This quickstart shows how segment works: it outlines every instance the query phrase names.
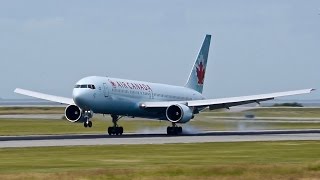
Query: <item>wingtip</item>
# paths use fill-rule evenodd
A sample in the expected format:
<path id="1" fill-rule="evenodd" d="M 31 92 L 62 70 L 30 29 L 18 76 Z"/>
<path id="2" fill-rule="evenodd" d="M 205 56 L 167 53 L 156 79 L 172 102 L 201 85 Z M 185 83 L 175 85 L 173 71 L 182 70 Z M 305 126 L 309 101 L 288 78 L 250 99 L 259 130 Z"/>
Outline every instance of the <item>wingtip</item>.
<path id="1" fill-rule="evenodd" d="M 18 90 L 19 91 L 20 88 L 15 88 L 14 90 L 15 94 Z"/>
<path id="2" fill-rule="evenodd" d="M 14 93 L 18 93 L 19 94 L 24 91 L 26 90 L 19 88 L 15 88 Z"/>

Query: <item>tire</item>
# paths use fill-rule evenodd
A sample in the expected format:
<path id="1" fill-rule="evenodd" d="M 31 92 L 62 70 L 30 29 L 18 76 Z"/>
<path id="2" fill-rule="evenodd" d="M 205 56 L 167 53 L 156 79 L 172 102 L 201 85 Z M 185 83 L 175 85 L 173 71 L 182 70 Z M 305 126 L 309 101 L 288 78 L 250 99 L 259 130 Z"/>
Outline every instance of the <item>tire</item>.
<path id="1" fill-rule="evenodd" d="M 92 121 L 89 121 L 88 123 L 88 127 L 90 127 L 91 129 L 92 125 Z"/>
<path id="2" fill-rule="evenodd" d="M 88 126 L 86 122 L 84 122 L 84 127 L 87 128 Z"/>
<path id="3" fill-rule="evenodd" d="M 112 132 L 112 127 L 108 127 L 108 134 L 110 135 L 114 134 Z"/>
<path id="4" fill-rule="evenodd" d="M 123 127 L 119 127 L 119 134 L 122 135 L 123 133 Z"/>
<path id="5" fill-rule="evenodd" d="M 173 130 L 172 134 L 174 135 L 177 135 L 178 133 L 178 129 L 179 131 L 178 127 L 173 127 L 172 130 L 173 128 L 172 132 Z"/>
<path id="6" fill-rule="evenodd" d="M 178 127 L 178 134 L 182 134 L 182 127 Z"/>
<path id="7" fill-rule="evenodd" d="M 173 127 L 168 126 L 167 129 L 167 135 L 173 135 Z"/>
<path id="8" fill-rule="evenodd" d="M 123 132 L 123 128 L 121 127 L 115 127 L 114 130 L 116 135 L 121 135 Z"/>

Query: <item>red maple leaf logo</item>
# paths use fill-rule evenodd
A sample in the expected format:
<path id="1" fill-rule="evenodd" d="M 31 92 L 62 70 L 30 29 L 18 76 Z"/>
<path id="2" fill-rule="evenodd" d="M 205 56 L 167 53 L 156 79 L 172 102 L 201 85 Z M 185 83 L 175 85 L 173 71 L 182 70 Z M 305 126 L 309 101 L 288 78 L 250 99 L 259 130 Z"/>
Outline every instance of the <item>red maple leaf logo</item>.
<path id="1" fill-rule="evenodd" d="M 198 84 L 201 85 L 203 85 L 204 81 L 205 73 L 205 69 L 202 62 L 201 61 L 198 65 L 198 67 L 196 67 L 196 71 L 198 80 Z"/>
<path id="2" fill-rule="evenodd" d="M 116 87 L 116 85 L 113 81 L 109 80 L 109 82 L 113 85 L 111 86 Z"/>

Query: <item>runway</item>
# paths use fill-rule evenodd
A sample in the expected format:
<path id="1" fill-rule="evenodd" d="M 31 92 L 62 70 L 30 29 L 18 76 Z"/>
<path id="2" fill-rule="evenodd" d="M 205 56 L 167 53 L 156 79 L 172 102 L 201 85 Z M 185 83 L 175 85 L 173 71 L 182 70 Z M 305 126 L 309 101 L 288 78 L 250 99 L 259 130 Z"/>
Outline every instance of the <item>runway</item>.
<path id="1" fill-rule="evenodd" d="M 103 134 L 89 134 L 67 135 L 54 135 L 20 136 L 0 136 L 0 148 L 30 147 L 62 146 L 101 145 L 118 145 L 141 144 L 158 144 L 181 143 L 194 143 L 217 142 L 235 142 L 258 141 L 281 141 L 304 140 L 320 140 L 320 130 L 315 130 L 309 129 L 307 130 L 274 130 L 252 131 L 226 131 L 204 132 L 196 134 L 186 134 L 178 136 L 170 136 L 163 134 L 125 134 L 121 136 L 111 136 Z"/>

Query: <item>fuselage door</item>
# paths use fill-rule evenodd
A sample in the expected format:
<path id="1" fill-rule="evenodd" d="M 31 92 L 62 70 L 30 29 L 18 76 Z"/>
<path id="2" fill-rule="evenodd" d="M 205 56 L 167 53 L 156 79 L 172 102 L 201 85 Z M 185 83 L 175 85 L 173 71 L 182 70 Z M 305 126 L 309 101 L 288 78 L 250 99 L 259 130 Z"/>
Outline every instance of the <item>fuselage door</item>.
<path id="1" fill-rule="evenodd" d="M 105 97 L 108 97 L 109 95 L 108 87 L 106 83 L 103 83 L 103 92 Z"/>
<path id="2" fill-rule="evenodd" d="M 149 89 L 150 97 L 149 95 L 150 99 L 154 99 L 154 96 L 152 91 L 150 90 Z"/>

